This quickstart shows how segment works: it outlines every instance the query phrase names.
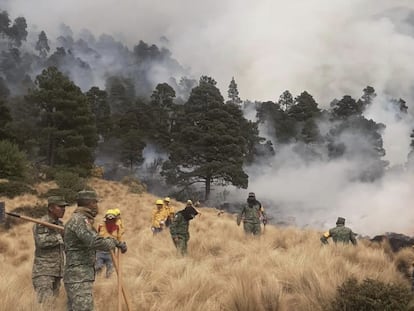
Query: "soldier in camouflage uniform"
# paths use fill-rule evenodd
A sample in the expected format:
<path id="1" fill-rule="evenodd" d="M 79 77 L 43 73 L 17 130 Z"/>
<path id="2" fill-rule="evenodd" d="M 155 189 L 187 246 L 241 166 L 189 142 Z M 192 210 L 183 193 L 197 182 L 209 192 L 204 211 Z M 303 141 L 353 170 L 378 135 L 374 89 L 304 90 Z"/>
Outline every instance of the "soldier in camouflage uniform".
<path id="1" fill-rule="evenodd" d="M 193 206 L 192 200 L 188 200 L 185 209 L 176 213 L 174 218 L 170 226 L 170 233 L 175 246 L 182 256 L 187 254 L 187 244 L 190 238 L 189 229 L 189 224 L 190 220 L 194 218 L 199 213 Z"/>
<path id="2" fill-rule="evenodd" d="M 32 273 L 32 281 L 39 303 L 44 303 L 47 299 L 58 296 L 63 274 L 64 257 L 64 253 L 62 232 L 44 226 L 36 223 L 33 227 L 33 233 L 35 244 L 35 248 L 34 261 Z M 62 226 L 64 225 L 60 220 L 63 216 L 65 212 L 65 207 L 68 205 L 62 196 L 52 196 L 48 198 L 48 214 L 41 218 L 42 221 Z"/>
<path id="3" fill-rule="evenodd" d="M 261 231 L 261 220 L 266 225 L 267 219 L 262 206 L 260 202 L 256 200 L 255 193 L 250 192 L 248 196 L 247 203 L 242 209 L 240 213 L 238 214 L 237 219 L 237 225 L 240 225 L 241 221 L 243 221 L 243 227 L 246 234 L 260 235 Z"/>
<path id="4" fill-rule="evenodd" d="M 107 251 L 114 250 L 117 246 L 123 254 L 127 249 L 125 242 L 120 242 L 113 238 L 99 236 L 93 226 L 94 219 L 98 212 L 98 205 L 97 196 L 94 191 L 80 191 L 77 195 L 77 203 L 78 207 L 74 212 L 71 218 L 67 223 L 64 231 L 65 237 L 64 241 L 66 257 L 66 261 L 63 279 L 68 299 L 68 304 L 67 309 L 70 311 L 92 311 L 94 308 L 92 289 L 93 283 L 95 279 L 95 271 L 94 267 L 96 250 L 102 250 Z"/>
<path id="5" fill-rule="evenodd" d="M 328 244 L 328 238 L 331 237 L 335 243 L 340 242 L 347 244 L 350 242 L 354 245 L 358 244 L 355 238 L 355 235 L 350 228 L 345 227 L 345 218 L 339 217 L 338 218 L 336 223 L 336 227 L 335 227 L 331 229 L 323 235 L 320 239 L 323 244 Z"/>

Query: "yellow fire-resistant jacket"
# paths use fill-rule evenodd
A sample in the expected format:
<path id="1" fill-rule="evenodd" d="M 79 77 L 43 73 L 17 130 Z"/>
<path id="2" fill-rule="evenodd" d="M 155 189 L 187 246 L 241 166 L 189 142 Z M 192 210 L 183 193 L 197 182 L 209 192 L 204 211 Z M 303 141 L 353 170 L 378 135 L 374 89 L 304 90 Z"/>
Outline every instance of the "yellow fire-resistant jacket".
<path id="1" fill-rule="evenodd" d="M 98 229 L 98 234 L 103 237 L 111 237 L 116 239 L 119 241 L 123 240 L 122 239 L 123 231 L 121 230 L 119 225 L 115 222 L 115 224 L 118 226 L 116 230 L 111 233 L 108 232 L 105 221 L 104 223 L 99 224 Z"/>
<path id="2" fill-rule="evenodd" d="M 171 220 L 173 219 L 175 214 L 175 210 L 173 206 L 172 207 L 170 203 L 170 205 L 166 205 L 164 204 L 163 208 L 165 211 L 166 218 L 167 217 L 171 219 Z"/>
<path id="3" fill-rule="evenodd" d="M 125 229 L 121 218 L 119 216 L 116 221 L 116 225 L 118 225 L 120 235 L 123 236 L 124 232 L 125 234 Z"/>
<path id="4" fill-rule="evenodd" d="M 156 207 L 154 207 L 152 211 L 152 227 L 157 228 L 162 228 L 168 216 L 164 207 L 160 209 L 159 209 Z"/>

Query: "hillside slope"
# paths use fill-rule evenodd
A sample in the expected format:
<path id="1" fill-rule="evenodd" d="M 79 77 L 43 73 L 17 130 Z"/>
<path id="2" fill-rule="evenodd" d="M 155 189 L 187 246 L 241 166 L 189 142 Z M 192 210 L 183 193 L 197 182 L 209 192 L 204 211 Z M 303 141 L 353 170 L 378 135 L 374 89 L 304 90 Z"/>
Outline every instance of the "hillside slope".
<path id="1" fill-rule="evenodd" d="M 101 220 L 105 209 L 117 207 L 121 209 L 126 229 L 125 237 L 129 250 L 122 258 L 123 281 L 134 310 L 302 310 L 323 310 L 333 298 L 337 287 L 347 278 L 353 276 L 360 280 L 372 278 L 387 282 L 399 283 L 409 286 L 409 282 L 396 268 L 399 263 L 414 259 L 413 250 L 404 250 L 395 256 L 382 247 L 374 247 L 362 242 L 358 247 L 330 245 L 322 248 L 319 241 L 320 232 L 287 228 L 278 228 L 268 225 L 260 238 L 245 237 L 242 228 L 236 225 L 234 215 L 224 214 L 218 217 L 216 208 L 199 208 L 202 214 L 192 221 L 190 227 L 189 256 L 184 258 L 177 254 L 167 231 L 153 238 L 150 228 L 151 211 L 156 197 L 149 194 L 130 194 L 127 187 L 118 183 L 94 179 L 89 183 L 100 195 L 100 213 L 96 219 Z M 31 281 L 31 271 L 34 247 L 30 223 L 23 223 L 1 231 L 0 250 L 0 280 L 1 310 L 65 310 L 65 293 L 62 287 L 56 306 L 41 309 L 36 303 Z M 95 283 L 95 298 L 96 310 L 116 310 L 117 302 L 116 275 L 109 279 L 99 276 Z M 11 210 L 19 206 L 42 202 L 36 196 L 27 195 L 14 199 L 0 198 L 6 202 L 6 209 Z M 65 220 L 69 218 L 76 206 L 69 206 L 66 211 Z M 179 210 L 185 206 L 173 200 L 173 205 Z M 45 191 L 49 185 L 39 185 L 39 191 Z"/>

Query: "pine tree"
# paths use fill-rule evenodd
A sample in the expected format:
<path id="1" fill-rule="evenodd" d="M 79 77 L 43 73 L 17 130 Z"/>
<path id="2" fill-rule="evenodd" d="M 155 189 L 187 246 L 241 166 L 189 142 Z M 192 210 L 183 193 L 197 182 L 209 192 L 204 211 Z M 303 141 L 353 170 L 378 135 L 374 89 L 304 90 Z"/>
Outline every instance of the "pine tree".
<path id="1" fill-rule="evenodd" d="M 12 119 L 9 108 L 6 105 L 4 101 L 0 98 L 0 140 L 6 140 L 6 139 L 10 140 L 11 138 L 10 128 L 8 127 L 10 122 L 12 121 Z"/>
<path id="2" fill-rule="evenodd" d="M 175 92 L 173 88 L 167 83 L 163 83 L 157 85 L 151 96 L 150 108 L 148 112 L 152 121 L 151 124 L 151 129 L 149 134 L 149 138 L 155 143 L 163 148 L 166 148 L 170 142 L 170 134 L 173 121 L 174 121 L 173 116 Z"/>
<path id="3" fill-rule="evenodd" d="M 288 111 L 293 104 L 294 104 L 294 100 L 292 94 L 287 90 L 285 90 L 280 96 L 278 102 L 278 103 L 280 107 L 283 111 Z"/>
<path id="4" fill-rule="evenodd" d="M 123 135 L 121 139 L 121 160 L 124 165 L 129 168 L 132 173 L 135 166 L 140 165 L 144 159 L 142 155 L 142 152 L 146 145 L 142 138 L 142 134 L 137 130 L 131 130 Z"/>
<path id="5" fill-rule="evenodd" d="M 17 17 L 14 21 L 12 26 L 8 29 L 8 35 L 13 42 L 14 42 L 16 46 L 20 47 L 23 41 L 27 40 L 26 39 L 28 34 L 27 29 L 27 25 L 26 21 L 24 17 Z"/>
<path id="6" fill-rule="evenodd" d="M 377 95 L 374 88 L 370 86 L 367 86 L 367 87 L 363 89 L 363 94 L 359 100 L 358 99 L 358 103 L 362 108 L 362 110 L 366 109 L 373 101 Z"/>
<path id="7" fill-rule="evenodd" d="M 48 39 L 45 32 L 42 30 L 39 35 L 38 37 L 38 41 L 36 42 L 35 49 L 36 50 L 39 52 L 39 56 L 43 58 L 47 56 L 47 55 L 50 50 L 49 44 L 48 43 Z"/>
<path id="8" fill-rule="evenodd" d="M 36 105 L 40 110 L 40 126 L 42 146 L 41 152 L 46 156 L 46 163 L 51 166 L 60 165 L 82 169 L 82 174 L 86 174 L 88 169 L 92 167 L 94 160 L 94 149 L 97 143 L 97 138 L 95 122 L 89 106 L 87 98 L 76 85 L 54 67 L 49 67 L 35 78 L 36 89 L 32 90 L 26 98 L 30 102 Z"/>
<path id="9" fill-rule="evenodd" d="M 233 76 L 232 79 L 230 82 L 228 90 L 228 96 L 229 100 L 228 102 L 238 105 L 239 105 L 243 102 L 242 101 L 239 96 L 238 86 L 237 85 Z"/>
<path id="10" fill-rule="evenodd" d="M 182 113 L 178 116 L 173 131 L 173 141 L 170 146 L 169 160 L 164 163 L 162 174 L 168 182 L 185 189 L 185 188 L 197 183 L 203 183 L 205 190 L 205 200 L 209 198 L 212 184 L 231 184 L 237 187 L 247 188 L 248 176 L 243 170 L 243 164 L 248 146 L 248 139 L 243 136 L 243 126 L 248 122 L 244 118 L 242 112 L 238 106 L 232 103 L 224 104 L 224 100 L 216 84 L 215 80 L 210 77 L 202 76 L 199 85 L 193 89 L 189 99 L 184 105 Z"/>
<path id="11" fill-rule="evenodd" d="M 332 104 L 333 116 L 338 119 L 346 119 L 351 116 L 361 115 L 362 114 L 363 106 L 361 102 L 360 101 L 356 102 L 351 96 L 347 95 L 345 95 L 342 99 Z"/>
<path id="12" fill-rule="evenodd" d="M 105 138 L 108 137 L 112 127 L 111 120 L 110 116 L 111 114 L 108 98 L 106 91 L 101 90 L 97 87 L 92 87 L 85 95 L 87 96 L 89 105 L 92 113 L 93 113 L 95 120 L 97 131 L 98 134 Z"/>

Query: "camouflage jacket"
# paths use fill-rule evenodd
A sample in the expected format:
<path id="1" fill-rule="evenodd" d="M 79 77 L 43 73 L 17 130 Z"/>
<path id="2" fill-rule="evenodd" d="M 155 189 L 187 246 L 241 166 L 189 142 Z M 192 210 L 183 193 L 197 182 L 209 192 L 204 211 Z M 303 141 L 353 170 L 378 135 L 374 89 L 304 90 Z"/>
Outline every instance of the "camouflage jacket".
<path id="1" fill-rule="evenodd" d="M 50 276 L 61 277 L 63 276 L 64 252 L 62 233 L 57 230 L 49 228 L 39 224 L 35 224 L 33 227 L 33 234 L 35 243 L 34 264 L 33 262 L 32 278 L 40 276 Z M 59 220 L 56 221 L 48 215 L 41 218 L 41 221 L 63 226 L 63 223 Z"/>
<path id="2" fill-rule="evenodd" d="M 170 226 L 170 233 L 172 237 L 180 236 L 182 237 L 189 238 L 189 220 L 186 220 L 182 214 L 181 211 L 177 213 L 176 213 L 174 218 Z"/>
<path id="3" fill-rule="evenodd" d="M 321 239 L 322 243 L 327 244 L 327 240 L 329 237 L 333 237 L 332 238 L 335 243 L 340 242 L 347 244 L 350 242 L 356 246 L 357 242 L 355 238 L 355 235 L 350 228 L 343 226 L 345 225 L 338 224 L 337 226 L 331 229 L 321 237 Z"/>
<path id="4" fill-rule="evenodd" d="M 255 224 L 260 224 L 261 220 L 261 218 L 263 215 L 263 209 L 261 205 L 257 200 L 255 204 L 251 206 L 247 204 L 245 205 L 244 206 L 238 216 L 238 224 L 243 218 L 243 222 Z"/>
<path id="5" fill-rule="evenodd" d="M 88 208 L 78 207 L 74 212 L 70 220 L 66 223 L 64 232 L 65 236 L 64 243 L 65 245 L 66 261 L 63 279 L 65 283 L 76 283 L 88 281 L 94 281 L 95 275 L 94 267 L 96 250 L 108 251 L 114 249 L 119 242 L 112 238 L 99 236 L 93 225 L 94 218 Z"/>

